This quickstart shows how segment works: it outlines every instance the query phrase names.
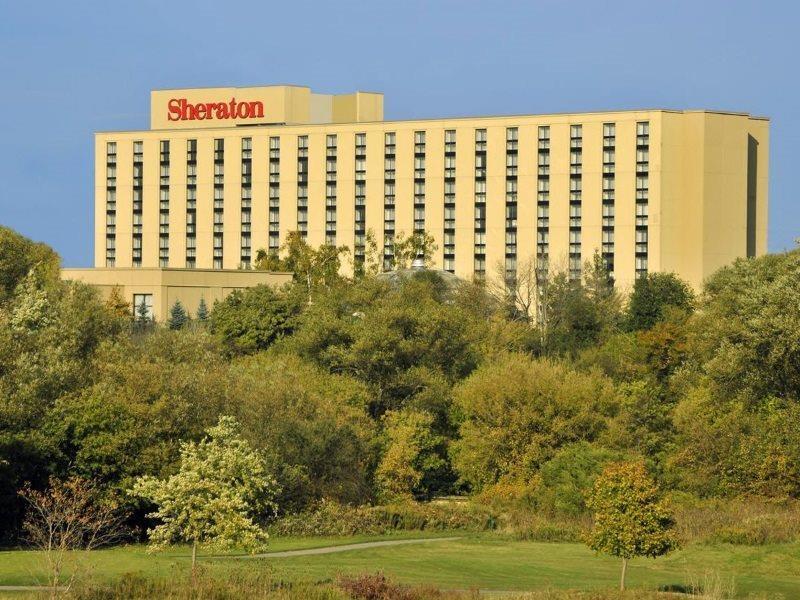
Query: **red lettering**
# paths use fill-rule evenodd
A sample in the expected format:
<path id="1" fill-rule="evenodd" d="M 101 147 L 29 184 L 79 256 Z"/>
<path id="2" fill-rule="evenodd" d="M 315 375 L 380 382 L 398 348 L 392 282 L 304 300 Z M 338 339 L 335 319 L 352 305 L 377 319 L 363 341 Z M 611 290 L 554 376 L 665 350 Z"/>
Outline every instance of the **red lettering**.
<path id="1" fill-rule="evenodd" d="M 263 110 L 263 103 L 259 101 L 249 102 L 250 110 L 250 118 L 263 118 L 264 115 Z"/>
<path id="2" fill-rule="evenodd" d="M 182 108 L 181 104 L 184 103 L 184 105 L 186 100 L 170 99 L 168 106 L 168 121 L 179 121 L 182 117 Z"/>
<path id="3" fill-rule="evenodd" d="M 191 104 L 184 98 L 173 98 L 169 100 L 167 105 L 168 111 L 167 117 L 168 121 L 245 119 L 264 118 L 264 104 L 260 101 L 245 101 L 237 102 L 234 96 L 229 102 L 210 102 Z"/>

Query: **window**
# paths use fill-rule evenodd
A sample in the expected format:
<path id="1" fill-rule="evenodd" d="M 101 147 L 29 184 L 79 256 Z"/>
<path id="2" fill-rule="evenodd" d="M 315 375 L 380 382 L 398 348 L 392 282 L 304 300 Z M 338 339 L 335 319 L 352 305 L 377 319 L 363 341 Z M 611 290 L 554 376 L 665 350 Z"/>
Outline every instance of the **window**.
<path id="1" fill-rule="evenodd" d="M 139 318 L 143 307 L 147 319 L 151 320 L 154 318 L 153 307 L 153 294 L 134 294 L 132 306 L 134 318 Z"/>
<path id="2" fill-rule="evenodd" d="M 537 158 L 537 246 L 536 250 L 538 259 L 542 262 L 547 260 L 549 253 L 549 214 L 550 170 L 550 127 L 545 125 L 537 127 L 537 139 L 538 143 Z"/>
<path id="3" fill-rule="evenodd" d="M 456 134 L 455 130 L 445 130 L 445 151 L 446 155 L 456 152 Z"/>
<path id="4" fill-rule="evenodd" d="M 486 129 L 475 129 L 475 150 L 481 152 L 485 152 L 487 148 L 487 133 Z"/>
<path id="5" fill-rule="evenodd" d="M 636 129 L 637 136 L 636 143 L 636 157 L 635 198 L 636 202 L 635 215 L 635 240 L 636 274 L 637 278 L 647 275 L 648 261 L 648 224 L 649 178 L 649 122 L 637 122 Z"/>

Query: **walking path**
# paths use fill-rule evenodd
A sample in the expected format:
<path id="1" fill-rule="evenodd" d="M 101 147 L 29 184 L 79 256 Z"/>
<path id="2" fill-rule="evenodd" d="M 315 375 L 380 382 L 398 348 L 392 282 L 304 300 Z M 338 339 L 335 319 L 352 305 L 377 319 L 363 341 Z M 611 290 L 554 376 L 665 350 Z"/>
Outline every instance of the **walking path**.
<path id="1" fill-rule="evenodd" d="M 60 591 L 66 591 L 68 588 L 61 586 L 54 588 L 47 586 L 19 585 L 2 585 L 0 588 L 0 592 L 32 591 L 36 592 L 41 591 L 49 591 L 53 589 Z"/>
<path id="2" fill-rule="evenodd" d="M 218 558 L 280 558 L 297 556 L 318 555 L 389 546 L 429 543 L 458 540 L 461 537 L 441 537 L 437 538 L 425 538 L 392 540 L 378 541 L 349 544 L 294 550 L 270 552 L 250 555 L 227 556 L 215 557 Z"/>
<path id="3" fill-rule="evenodd" d="M 226 558 L 279 558 L 310 555 L 318 555 L 381 547 L 451 541 L 461 539 L 461 537 L 439 537 L 435 538 L 401 539 L 367 542 L 294 550 L 271 552 L 251 555 L 221 556 L 213 557 L 217 559 Z M 51 588 L 44 586 L 0 586 L 0 592 L 21 591 L 46 591 Z"/>

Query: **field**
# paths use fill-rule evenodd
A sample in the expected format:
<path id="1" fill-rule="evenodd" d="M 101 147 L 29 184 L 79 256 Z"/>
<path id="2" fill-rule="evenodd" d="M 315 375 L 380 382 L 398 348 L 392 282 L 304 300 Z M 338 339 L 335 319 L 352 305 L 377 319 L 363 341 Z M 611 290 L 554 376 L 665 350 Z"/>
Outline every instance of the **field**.
<path id="1" fill-rule="evenodd" d="M 338 553 L 280 558 L 228 557 L 202 558 L 202 564 L 213 577 L 240 570 L 267 572 L 275 581 L 318 582 L 330 581 L 340 574 L 383 572 L 401 582 L 433 585 L 443 589 L 520 590 L 613 588 L 618 582 L 619 565 L 618 560 L 597 556 L 580 544 L 526 542 L 515 541 L 490 534 L 462 536 L 456 540 L 353 550 Z M 705 581 L 714 581 L 734 590 L 739 598 L 758 593 L 759 597 L 800 598 L 800 545 L 743 546 L 694 544 L 669 556 L 655 560 L 639 559 L 631 562 L 627 584 L 632 588 L 682 590 Z M 165 553 L 149 555 L 142 546 L 126 546 L 92 553 L 90 557 L 81 559 L 83 567 L 92 578 L 100 581 L 114 579 L 126 573 L 138 573 L 150 578 L 168 578 L 189 569 L 189 554 L 186 548 L 177 548 Z M 0 553 L 0 585 L 31 585 L 41 581 L 41 559 L 34 552 L 10 551 Z M 320 547 L 380 539 L 401 539 L 415 536 L 404 535 L 378 538 L 287 538 L 272 541 L 270 551 Z"/>

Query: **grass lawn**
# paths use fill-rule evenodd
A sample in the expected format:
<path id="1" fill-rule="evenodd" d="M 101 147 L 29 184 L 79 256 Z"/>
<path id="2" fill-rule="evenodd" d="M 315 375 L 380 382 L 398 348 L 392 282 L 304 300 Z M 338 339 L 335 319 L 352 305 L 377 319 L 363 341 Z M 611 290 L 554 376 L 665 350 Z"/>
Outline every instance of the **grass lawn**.
<path id="1" fill-rule="evenodd" d="M 580 544 L 524 542 L 507 540 L 492 534 L 466 535 L 460 540 L 426 544 L 373 548 L 332 554 L 283 558 L 204 558 L 203 562 L 213 574 L 236 569 L 268 570 L 277 579 L 314 582 L 331 580 L 338 574 L 382 571 L 404 582 L 432 584 L 442 588 L 502 590 L 530 590 L 548 588 L 585 589 L 614 587 L 618 582 L 619 561 L 597 556 Z M 658 560 L 638 559 L 631 562 L 628 578 L 629 586 L 653 589 L 663 586 L 684 586 L 692 582 L 701 583 L 708 574 L 728 584 L 732 581 L 738 594 L 744 596 L 752 592 L 780 593 L 787 599 L 800 597 L 800 544 L 752 547 L 721 545 L 711 546 L 695 545 Z M 187 569 L 189 552 L 182 548 L 156 555 L 147 555 L 140 545 L 95 552 L 91 555 L 92 573 L 96 578 L 112 578 L 124 573 L 137 572 L 155 577 L 168 577 L 178 569 Z M 35 583 L 40 562 L 34 552 L 2 552 L 0 556 L 0 585 Z M 299 549 L 386 538 L 299 538 L 272 540 L 271 550 Z"/>

